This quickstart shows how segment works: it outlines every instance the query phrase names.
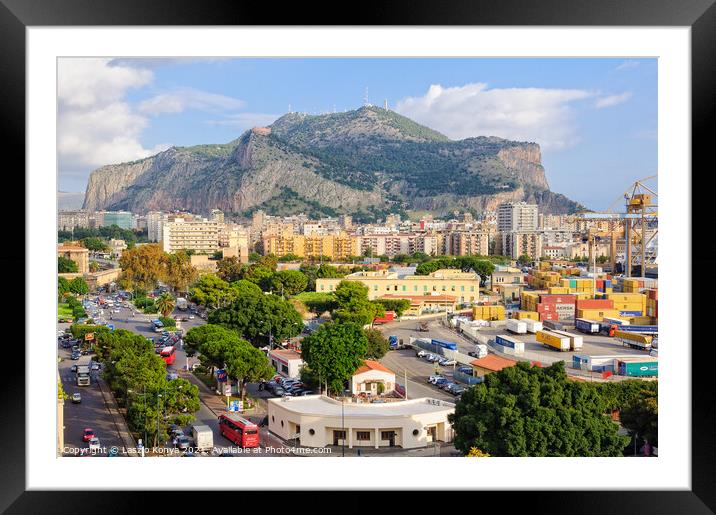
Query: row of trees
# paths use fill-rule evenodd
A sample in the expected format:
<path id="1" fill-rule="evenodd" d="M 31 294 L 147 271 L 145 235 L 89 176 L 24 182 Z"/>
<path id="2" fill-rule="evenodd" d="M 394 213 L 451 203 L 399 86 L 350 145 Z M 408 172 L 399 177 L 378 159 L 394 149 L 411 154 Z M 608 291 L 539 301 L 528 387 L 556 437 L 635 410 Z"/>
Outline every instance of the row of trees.
<path id="1" fill-rule="evenodd" d="M 609 416 L 613 409 L 620 409 L 622 424 L 654 445 L 657 441 L 657 397 L 656 382 L 629 381 L 602 384 L 578 382 L 568 379 L 562 361 L 544 369 L 522 362 L 485 377 L 485 381 L 466 391 L 449 418 L 455 429 L 455 447 L 466 455 L 474 448 L 493 456 L 622 456 L 631 438 L 618 434 L 618 427 Z"/>
<path id="2" fill-rule="evenodd" d="M 62 300 L 67 294 L 86 295 L 89 291 L 89 287 L 86 281 L 81 277 L 77 277 L 69 281 L 63 277 L 58 277 L 58 299 Z"/>
<path id="3" fill-rule="evenodd" d="M 143 438 L 145 442 L 152 441 L 155 446 L 168 440 L 168 428 L 170 424 L 187 425 L 195 419 L 194 414 L 200 408 L 198 387 L 183 379 L 167 380 L 166 363 L 155 353 L 152 343 L 142 336 L 122 329 L 111 332 L 102 326 L 73 326 L 71 331 L 75 337 L 83 338 L 88 331 L 93 333 L 97 357 L 103 364 L 103 377 L 108 383 L 121 405 L 127 406 L 128 422 L 131 430 Z"/>
<path id="4" fill-rule="evenodd" d="M 133 230 L 123 229 L 116 225 L 112 225 L 95 228 L 76 228 L 72 231 L 58 231 L 58 241 L 62 242 L 70 240 L 77 241 L 90 250 L 104 250 L 106 247 L 106 241 L 110 239 L 119 239 L 124 240 L 128 248 L 132 248 L 136 243 L 147 242 L 147 230 Z"/>
<path id="5" fill-rule="evenodd" d="M 212 377 L 217 368 L 226 370 L 229 378 L 238 382 L 242 399 L 245 395 L 245 387 L 247 383 L 254 382 L 271 378 L 275 372 L 271 366 L 266 355 L 247 341 L 241 338 L 237 331 L 217 324 L 210 323 L 190 329 L 184 338 L 184 347 L 189 357 L 199 353 L 199 359 L 203 366 L 211 371 Z"/>
<path id="6" fill-rule="evenodd" d="M 188 290 L 189 286 L 198 279 L 198 272 L 191 264 L 190 257 L 184 250 L 171 254 L 165 253 L 159 244 L 147 244 L 124 251 L 119 261 L 122 273 L 119 279 L 120 286 L 128 291 L 141 290 L 152 290 L 160 280 L 175 290 L 183 292 Z"/>
<path id="7" fill-rule="evenodd" d="M 416 270 L 416 275 L 428 275 L 440 269 L 460 269 L 465 272 L 473 271 L 478 274 L 484 283 L 494 270 L 495 266 L 493 261 L 500 261 L 493 259 L 496 256 L 459 256 L 457 257 L 443 257 L 420 264 Z"/>

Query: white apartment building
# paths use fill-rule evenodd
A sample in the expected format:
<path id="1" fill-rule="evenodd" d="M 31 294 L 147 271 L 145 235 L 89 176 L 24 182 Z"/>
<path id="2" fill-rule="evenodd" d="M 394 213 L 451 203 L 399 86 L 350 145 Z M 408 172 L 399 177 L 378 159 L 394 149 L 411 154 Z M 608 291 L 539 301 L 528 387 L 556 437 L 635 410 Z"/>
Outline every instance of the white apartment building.
<path id="1" fill-rule="evenodd" d="M 498 231 L 505 233 L 520 231 L 518 232 L 533 231 L 538 230 L 538 208 L 536 204 L 528 204 L 524 202 L 512 202 L 499 205 L 497 211 L 497 215 Z"/>
<path id="2" fill-rule="evenodd" d="M 89 228 L 89 219 L 90 217 L 88 212 L 84 210 L 62 210 L 58 212 L 58 224 L 57 226 L 58 230 L 70 231 L 76 228 Z"/>
<path id="3" fill-rule="evenodd" d="M 212 254 L 219 249 L 219 231 L 220 225 L 217 221 L 213 220 L 200 219 L 189 221 L 183 218 L 176 218 L 171 222 L 167 222 L 163 224 L 163 228 L 162 245 L 165 252 L 171 253 L 181 250 L 192 250 L 198 254 Z"/>
<path id="4" fill-rule="evenodd" d="M 146 214 L 146 218 L 148 235 L 148 240 L 151 242 L 157 242 L 161 241 L 163 235 L 163 231 L 162 227 L 164 222 L 166 219 L 166 214 L 160 211 L 151 211 Z"/>

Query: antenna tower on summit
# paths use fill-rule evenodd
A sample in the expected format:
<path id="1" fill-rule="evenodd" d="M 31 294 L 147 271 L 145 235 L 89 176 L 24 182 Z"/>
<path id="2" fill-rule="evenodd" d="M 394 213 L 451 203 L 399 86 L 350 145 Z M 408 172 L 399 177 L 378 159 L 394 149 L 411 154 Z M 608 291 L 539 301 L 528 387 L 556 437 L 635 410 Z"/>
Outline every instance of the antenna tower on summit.
<path id="1" fill-rule="evenodd" d="M 386 98 L 384 101 L 384 108 L 387 112 L 388 108 L 389 110 L 388 105 L 388 101 Z"/>
<path id="2" fill-rule="evenodd" d="M 290 103 L 288 105 L 288 112 L 289 114 L 292 113 L 292 107 Z"/>
<path id="3" fill-rule="evenodd" d="M 365 88 L 364 99 L 364 106 L 367 107 L 371 106 L 370 102 L 369 104 L 368 91 L 368 87 Z"/>

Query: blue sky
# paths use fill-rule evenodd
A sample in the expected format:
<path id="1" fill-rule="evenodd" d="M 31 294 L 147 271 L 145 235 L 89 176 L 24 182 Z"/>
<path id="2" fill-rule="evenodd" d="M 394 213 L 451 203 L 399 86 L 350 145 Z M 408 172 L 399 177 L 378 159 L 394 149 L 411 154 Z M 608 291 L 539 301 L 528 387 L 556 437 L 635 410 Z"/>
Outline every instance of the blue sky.
<path id="1" fill-rule="evenodd" d="M 84 191 L 89 172 L 99 166 L 147 156 L 173 145 L 182 146 L 230 141 L 252 126 L 266 125 L 289 110 L 316 113 L 361 107 L 367 86 L 369 102 L 380 105 L 387 99 L 390 108 L 455 138 L 492 135 L 541 143 L 543 161 L 551 189 L 597 210 L 606 208 L 635 180 L 657 173 L 657 59 L 222 59 L 62 59 L 59 65 L 59 190 Z"/>

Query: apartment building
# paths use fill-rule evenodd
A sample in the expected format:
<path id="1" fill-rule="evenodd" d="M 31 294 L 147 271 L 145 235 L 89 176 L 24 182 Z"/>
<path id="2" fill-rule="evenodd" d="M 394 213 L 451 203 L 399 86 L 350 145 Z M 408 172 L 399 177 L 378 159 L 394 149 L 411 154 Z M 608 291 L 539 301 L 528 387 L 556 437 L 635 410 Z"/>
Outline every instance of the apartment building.
<path id="1" fill-rule="evenodd" d="M 409 276 L 402 276 L 397 273 L 384 270 L 380 271 L 367 271 L 354 273 L 343 278 L 331 279 L 316 279 L 316 292 L 333 292 L 341 280 L 362 282 L 368 289 L 369 300 L 373 300 L 389 294 L 408 295 L 451 295 L 457 297 L 459 303 L 467 303 L 478 302 L 479 296 L 480 276 L 474 273 L 465 273 L 459 270 L 443 269 L 428 275 L 422 276 L 415 275 Z"/>
<path id="2" fill-rule="evenodd" d="M 163 228 L 162 245 L 165 252 L 173 253 L 179 250 L 192 250 L 198 254 L 212 254 L 219 249 L 219 231 L 220 225 L 216 220 L 198 219 L 190 221 L 180 217 L 176 217 L 173 221 L 168 221 L 163 224 Z"/>
<path id="3" fill-rule="evenodd" d="M 450 233 L 446 239 L 449 243 L 449 249 L 446 249 L 448 254 L 456 256 L 476 255 L 487 256 L 489 253 L 489 244 L 490 238 L 488 232 L 468 231 L 459 231 Z"/>
<path id="4" fill-rule="evenodd" d="M 285 232 L 279 235 L 267 235 L 262 239 L 264 255 L 272 254 L 279 257 L 291 254 L 301 257 L 315 257 L 326 256 L 333 260 L 344 260 L 351 256 L 358 255 L 358 238 L 343 232 L 337 234 L 319 235 L 302 235 Z"/>
<path id="5" fill-rule="evenodd" d="M 511 202 L 498 205 L 497 213 L 497 228 L 499 232 L 505 233 L 534 231 L 538 229 L 538 208 L 536 204 L 528 204 L 524 202 Z"/>
<path id="6" fill-rule="evenodd" d="M 496 243 L 495 253 L 512 257 L 514 259 L 518 259 L 521 255 L 526 255 L 533 259 L 541 258 L 542 252 L 542 234 L 538 232 L 515 232 L 499 233 Z"/>
<path id="7" fill-rule="evenodd" d="M 57 226 L 58 230 L 70 231 L 76 228 L 89 228 L 89 213 L 84 210 L 62 210 L 58 212 L 58 222 Z"/>

